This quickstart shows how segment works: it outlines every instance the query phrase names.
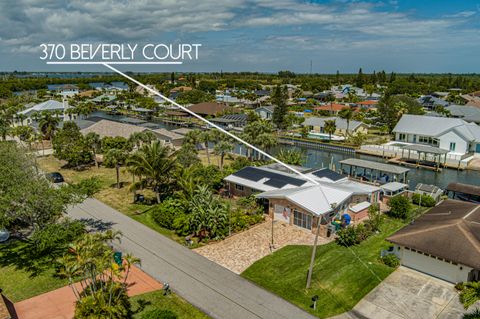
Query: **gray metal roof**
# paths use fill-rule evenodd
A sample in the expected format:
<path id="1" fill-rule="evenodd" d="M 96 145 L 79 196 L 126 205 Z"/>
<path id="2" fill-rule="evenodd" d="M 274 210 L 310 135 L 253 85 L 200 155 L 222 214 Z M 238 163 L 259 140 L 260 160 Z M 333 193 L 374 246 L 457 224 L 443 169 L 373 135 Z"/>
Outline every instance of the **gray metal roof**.
<path id="1" fill-rule="evenodd" d="M 359 159 L 354 158 L 351 158 L 340 161 L 341 164 L 371 169 L 389 173 L 398 174 L 402 174 L 409 171 L 409 169 L 407 168 L 394 165 L 386 164 L 378 162 L 370 161 Z"/>
<path id="2" fill-rule="evenodd" d="M 426 153 L 429 153 L 438 155 L 442 155 L 450 152 L 447 150 L 439 148 L 426 145 L 414 144 L 411 145 L 408 145 L 402 148 L 405 150 L 408 150 Z"/>

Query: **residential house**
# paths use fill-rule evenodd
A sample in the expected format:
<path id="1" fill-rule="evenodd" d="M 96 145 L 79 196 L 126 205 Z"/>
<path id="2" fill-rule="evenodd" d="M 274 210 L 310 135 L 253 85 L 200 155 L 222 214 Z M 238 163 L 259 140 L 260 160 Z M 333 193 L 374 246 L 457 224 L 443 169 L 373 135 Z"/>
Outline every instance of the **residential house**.
<path id="1" fill-rule="evenodd" d="M 61 102 L 52 99 L 41 103 L 35 104 L 31 106 L 24 110 L 18 112 L 17 114 L 19 118 L 23 117 L 23 121 L 21 120 L 16 120 L 14 125 L 32 124 L 33 120 L 34 114 L 38 114 L 46 112 L 58 113 L 58 117 L 63 121 L 64 118 L 69 116 L 65 112 L 68 108 L 68 101 L 64 100 Z"/>
<path id="2" fill-rule="evenodd" d="M 336 130 L 334 135 L 340 135 L 347 136 L 347 125 L 348 127 L 348 134 L 355 135 L 359 133 L 366 134 L 368 131 L 368 126 L 364 123 L 359 121 L 353 120 L 349 121 L 348 126 L 346 120 L 338 117 L 329 117 L 325 118 L 315 117 L 308 117 L 301 125 L 308 127 L 311 132 L 316 133 L 325 133 L 325 122 L 330 120 L 334 120 L 336 125 Z"/>
<path id="3" fill-rule="evenodd" d="M 417 144 L 423 144 L 450 151 L 452 153 L 461 155 L 472 152 L 480 153 L 480 126 L 473 123 L 468 123 L 461 119 L 416 115 L 404 114 L 393 130 L 396 141 Z"/>
<path id="4" fill-rule="evenodd" d="M 447 200 L 434 207 L 426 213 L 386 239 L 395 245 L 393 252 L 400 258 L 401 264 L 405 266 L 444 280 L 454 283 L 480 280 L 480 206 L 476 204 L 454 200 Z"/>
<path id="5" fill-rule="evenodd" d="M 295 166 L 293 167 L 309 178 L 290 173 L 286 168 L 277 164 L 272 164 L 260 167 L 246 167 L 228 176 L 224 180 L 231 194 L 235 196 L 248 196 L 255 193 L 258 198 L 268 201 L 269 212 L 270 216 L 312 231 L 316 228 L 320 219 L 322 220 L 321 235 L 327 237 L 327 231 L 332 218 L 341 214 L 350 214 L 355 221 L 366 217 L 369 205 L 363 202 L 373 203 L 378 201 L 380 188 L 350 180 L 345 176 L 325 168 L 321 169 L 311 169 Z M 311 181 L 316 181 L 318 185 Z"/>
<path id="6" fill-rule="evenodd" d="M 270 120 L 272 119 L 275 106 L 271 105 L 267 106 L 262 106 L 255 109 L 255 112 L 263 119 Z"/>
<path id="7" fill-rule="evenodd" d="M 128 139 L 133 133 L 145 132 L 150 129 L 143 127 L 135 125 L 102 119 L 94 124 L 86 128 L 81 130 L 81 134 L 85 135 L 91 132 L 98 134 L 100 138 L 107 137 L 123 137 Z"/>
<path id="8" fill-rule="evenodd" d="M 474 106 L 460 105 L 451 105 L 445 108 L 450 112 L 450 117 L 460 118 L 467 122 L 472 122 L 478 124 L 480 124 L 480 108 Z"/>
<path id="9" fill-rule="evenodd" d="M 450 103 L 440 98 L 436 97 L 432 95 L 428 95 L 424 96 L 421 96 L 421 97 L 417 99 L 417 102 L 422 105 L 422 107 L 428 110 L 435 110 L 436 107 L 439 106 L 447 107 Z"/>
<path id="10" fill-rule="evenodd" d="M 242 113 L 240 114 L 229 114 L 209 120 L 213 123 L 225 129 L 242 129 L 247 123 L 247 118 L 248 118 L 247 114 Z"/>
<path id="11" fill-rule="evenodd" d="M 214 102 L 203 102 L 201 103 L 195 104 L 188 107 L 189 110 L 199 115 L 204 116 L 217 116 L 226 112 L 227 111 L 231 110 L 233 109 L 229 107 L 224 104 L 222 104 Z"/>
<path id="12" fill-rule="evenodd" d="M 176 133 L 168 130 L 164 128 L 160 128 L 152 130 L 152 131 L 159 137 L 157 138 L 167 144 L 173 145 L 175 147 L 181 147 L 182 144 L 185 137 L 185 136 Z"/>
<path id="13" fill-rule="evenodd" d="M 329 104 L 318 106 L 314 108 L 316 111 L 320 111 L 327 112 L 331 115 L 335 116 L 336 115 L 342 110 L 348 108 L 350 108 L 350 106 L 343 104 L 331 103 Z"/>

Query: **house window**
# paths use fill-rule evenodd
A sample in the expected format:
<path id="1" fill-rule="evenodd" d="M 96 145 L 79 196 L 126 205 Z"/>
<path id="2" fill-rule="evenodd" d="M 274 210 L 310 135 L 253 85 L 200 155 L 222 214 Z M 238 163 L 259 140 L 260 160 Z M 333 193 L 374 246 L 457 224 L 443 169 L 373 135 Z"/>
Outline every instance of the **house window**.
<path id="1" fill-rule="evenodd" d="M 312 227 L 312 216 L 308 214 L 303 213 L 296 210 L 294 210 L 294 225 L 296 225 L 303 228 L 311 229 Z"/>
<path id="2" fill-rule="evenodd" d="M 454 142 L 450 142 L 449 150 L 453 152 L 454 152 L 456 147 L 456 143 Z"/>
<path id="3" fill-rule="evenodd" d="M 235 184 L 235 188 L 240 191 L 243 191 L 244 190 L 244 186 L 243 185 Z"/>
<path id="4" fill-rule="evenodd" d="M 399 140 L 401 141 L 405 141 L 406 139 L 406 134 L 400 133 L 399 136 Z"/>

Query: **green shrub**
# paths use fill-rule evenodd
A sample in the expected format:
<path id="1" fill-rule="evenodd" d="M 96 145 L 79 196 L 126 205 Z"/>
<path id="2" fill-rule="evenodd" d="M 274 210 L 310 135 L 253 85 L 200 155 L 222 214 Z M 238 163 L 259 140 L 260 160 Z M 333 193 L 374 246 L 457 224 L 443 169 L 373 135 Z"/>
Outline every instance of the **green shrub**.
<path id="1" fill-rule="evenodd" d="M 337 237 L 338 235 L 337 241 L 340 245 L 347 246 L 351 246 L 357 244 L 358 244 L 357 237 L 356 227 L 353 225 L 342 229 L 337 232 Z"/>
<path id="2" fill-rule="evenodd" d="M 401 195 L 397 195 L 397 196 L 392 197 L 389 201 L 388 205 L 390 206 L 390 214 L 391 216 L 397 218 L 406 219 L 410 216 L 409 215 L 411 209 L 411 205 L 409 199 Z"/>
<path id="3" fill-rule="evenodd" d="M 424 195 L 426 194 L 421 195 L 416 193 L 412 195 L 412 202 L 417 205 L 421 204 L 421 206 L 426 207 L 431 207 L 435 206 L 436 202 L 434 198 L 429 195 Z"/>
<path id="4" fill-rule="evenodd" d="M 168 199 L 163 202 L 152 209 L 150 213 L 155 222 L 160 226 L 170 230 L 173 229 L 173 223 L 175 219 L 178 214 L 182 213 L 182 203 L 178 200 L 172 199 Z"/>
<path id="5" fill-rule="evenodd" d="M 379 231 L 381 226 L 382 225 L 384 220 L 384 216 L 380 210 L 379 205 L 377 204 L 373 204 L 369 207 L 368 211 L 368 215 L 369 219 L 366 222 L 370 227 L 372 231 Z"/>
<path id="6" fill-rule="evenodd" d="M 243 230 L 264 220 L 264 218 L 263 214 L 246 214 L 240 211 L 239 211 L 232 213 L 230 223 L 232 232 L 235 232 Z"/>
<path id="7" fill-rule="evenodd" d="M 142 314 L 141 319 L 176 319 L 179 317 L 173 311 L 166 309 L 152 309 Z"/>
<path id="8" fill-rule="evenodd" d="M 398 267 L 400 264 L 400 262 L 397 256 L 393 254 L 389 254 L 385 256 L 384 256 L 381 258 L 383 263 L 388 266 L 394 268 Z"/>
<path id="9" fill-rule="evenodd" d="M 48 256 L 53 257 L 57 255 L 57 253 L 64 252 L 69 243 L 74 241 L 85 233 L 85 227 L 83 223 L 79 221 L 72 221 L 67 219 L 58 223 L 48 225 L 42 229 L 36 230 L 30 239 L 31 247 L 35 256 L 42 257 Z"/>
<path id="10" fill-rule="evenodd" d="M 101 190 L 102 184 L 101 186 L 101 181 L 98 177 L 94 176 L 94 177 L 87 178 L 80 181 L 79 183 L 72 185 L 76 191 L 77 190 L 81 195 L 88 197 L 94 196 L 93 195 Z"/>
<path id="11" fill-rule="evenodd" d="M 121 319 L 131 318 L 132 314 L 131 305 L 126 290 L 123 286 L 117 285 L 113 289 L 113 294 L 118 297 L 111 300 L 115 302 L 109 302 L 109 294 L 104 292 L 100 289 L 99 289 L 92 293 L 89 288 L 85 289 L 81 294 L 81 299 L 76 302 L 74 319 L 96 319 L 100 318 Z"/>
<path id="12" fill-rule="evenodd" d="M 186 236 L 191 234 L 192 233 L 191 224 L 191 220 L 190 215 L 184 214 L 183 213 L 177 215 L 174 220 L 172 226 L 176 233 L 181 236 Z"/>

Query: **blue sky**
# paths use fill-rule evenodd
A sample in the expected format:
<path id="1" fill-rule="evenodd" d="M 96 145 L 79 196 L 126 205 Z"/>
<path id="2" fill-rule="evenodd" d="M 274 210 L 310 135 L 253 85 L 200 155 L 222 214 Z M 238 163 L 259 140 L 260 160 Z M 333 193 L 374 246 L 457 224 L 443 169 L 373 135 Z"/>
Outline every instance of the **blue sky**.
<path id="1" fill-rule="evenodd" d="M 141 1 L 86 0 L 61 1 L 43 0 L 20 0 L 0 2 L 0 70 L 71 71 L 103 71 L 102 67 L 48 66 L 40 59 L 39 43 L 66 43 L 201 43 L 200 60 L 179 66 L 122 67 L 122 70 L 154 71 L 246 71 L 275 72 L 286 69 L 301 73 L 309 71 L 312 60 L 313 73 L 356 72 L 360 66 L 366 72 L 381 70 L 410 73 L 427 72 L 480 73 L 479 55 L 480 51 L 480 3 L 475 1 L 410 0 L 360 1 L 339 0 L 321 1 L 277 0 L 205 0 L 197 1 L 187 0 Z"/>

